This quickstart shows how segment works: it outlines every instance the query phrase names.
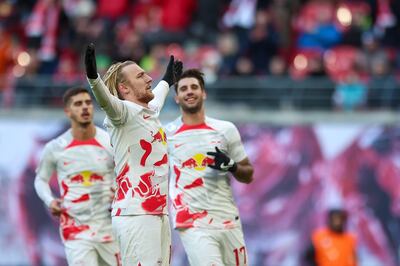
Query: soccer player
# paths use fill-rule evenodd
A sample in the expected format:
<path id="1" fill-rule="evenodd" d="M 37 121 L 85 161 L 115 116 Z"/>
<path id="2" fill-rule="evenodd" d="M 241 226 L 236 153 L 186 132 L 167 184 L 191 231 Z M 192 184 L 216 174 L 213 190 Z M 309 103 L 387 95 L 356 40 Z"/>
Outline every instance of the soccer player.
<path id="1" fill-rule="evenodd" d="M 206 97 L 203 74 L 195 69 L 189 69 L 182 74 L 175 87 L 176 91 L 175 101 L 180 107 L 182 115 L 166 126 L 171 169 L 170 194 L 173 204 L 173 218 L 174 226 L 178 231 L 191 265 L 248 265 L 247 254 L 238 211 L 233 199 L 230 186 L 230 173 L 240 182 L 248 184 L 252 181 L 253 169 L 244 150 L 238 130 L 231 122 L 214 119 L 205 115 L 204 101 Z"/>
<path id="2" fill-rule="evenodd" d="M 98 75 L 96 66 L 94 44 L 87 46 L 85 57 L 86 71 L 89 83 L 100 106 L 106 112 L 105 125 L 111 137 L 111 143 L 114 147 L 117 178 L 117 190 L 112 209 L 112 224 L 120 245 L 122 261 L 123 265 L 169 265 L 171 253 L 171 239 L 167 205 L 169 168 L 165 133 L 159 120 L 159 114 L 170 86 L 174 85 L 175 77 L 179 77 L 182 72 L 182 63 L 171 57 L 163 78 L 152 91 L 151 87 L 152 79 L 139 65 L 132 61 L 119 62 L 110 66 L 104 77 L 104 82 Z"/>
<path id="3" fill-rule="evenodd" d="M 71 128 L 60 136 L 46 144 L 37 171 L 34 184 L 37 193 L 53 215 L 60 218 L 60 233 L 65 247 L 66 257 L 69 265 L 119 265 L 120 255 L 118 245 L 114 239 L 112 231 L 110 211 L 111 201 L 114 194 L 113 183 L 115 179 L 113 157 L 112 150 L 107 132 L 95 126 L 93 122 L 93 107 L 91 97 L 86 89 L 77 87 L 67 90 L 63 97 L 65 114 L 70 120 Z M 57 175 L 61 197 L 55 197 L 51 191 L 49 184 L 50 179 L 54 171 Z"/>

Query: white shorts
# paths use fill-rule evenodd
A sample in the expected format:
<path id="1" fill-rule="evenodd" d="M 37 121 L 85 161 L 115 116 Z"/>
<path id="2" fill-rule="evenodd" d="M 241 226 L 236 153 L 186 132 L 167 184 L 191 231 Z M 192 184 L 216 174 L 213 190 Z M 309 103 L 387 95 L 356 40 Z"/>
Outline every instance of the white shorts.
<path id="1" fill-rule="evenodd" d="M 112 224 L 115 235 L 120 245 L 122 265 L 125 266 L 137 265 L 146 266 L 162 266 L 170 265 L 171 253 L 171 233 L 168 215 L 138 215 L 134 216 L 112 216 Z"/>
<path id="2" fill-rule="evenodd" d="M 244 266 L 248 265 L 248 259 L 243 234 L 241 227 L 238 227 L 233 229 L 223 229 L 219 230 L 213 229 L 207 229 L 193 228 L 178 230 L 180 237 L 191 266 L 223 266 L 227 265 L 236 266 Z"/>
<path id="3" fill-rule="evenodd" d="M 97 242 L 86 240 L 78 240 L 69 240 L 64 242 L 65 249 L 68 265 L 79 266 L 94 265 L 92 266 L 103 265 L 121 266 L 120 259 L 119 248 L 116 241 L 112 242 Z"/>

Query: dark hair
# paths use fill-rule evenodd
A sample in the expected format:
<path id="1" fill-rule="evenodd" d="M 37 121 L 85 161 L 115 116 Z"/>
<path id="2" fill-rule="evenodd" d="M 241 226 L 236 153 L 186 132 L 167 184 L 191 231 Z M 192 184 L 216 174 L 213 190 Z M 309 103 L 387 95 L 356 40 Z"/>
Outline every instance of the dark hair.
<path id="1" fill-rule="evenodd" d="M 339 215 L 346 219 L 347 217 L 347 211 L 343 209 L 335 208 L 334 209 L 330 209 L 328 212 L 328 214 L 329 220 L 332 216 L 336 215 Z"/>
<path id="2" fill-rule="evenodd" d="M 175 84 L 175 92 L 177 92 L 178 86 L 179 81 L 185 78 L 192 78 L 190 77 L 197 79 L 199 83 L 202 90 L 206 89 L 205 88 L 204 81 L 204 73 L 197 69 L 189 69 L 185 71 L 184 71 L 180 77 Z"/>
<path id="3" fill-rule="evenodd" d="M 68 89 L 63 95 L 62 99 L 65 107 L 66 106 L 69 104 L 71 98 L 76 95 L 81 93 L 85 93 L 89 94 L 88 90 L 83 87 L 74 87 L 69 89 Z"/>

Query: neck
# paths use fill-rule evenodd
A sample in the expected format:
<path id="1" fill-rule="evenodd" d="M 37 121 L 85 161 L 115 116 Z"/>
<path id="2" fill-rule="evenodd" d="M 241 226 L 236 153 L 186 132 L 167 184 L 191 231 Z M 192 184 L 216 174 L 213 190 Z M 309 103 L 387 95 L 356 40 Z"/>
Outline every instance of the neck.
<path id="1" fill-rule="evenodd" d="M 196 125 L 201 124 L 205 122 L 205 114 L 204 109 L 203 109 L 198 112 L 194 113 L 182 112 L 182 120 L 184 124 L 189 125 Z"/>
<path id="2" fill-rule="evenodd" d="M 95 125 L 92 123 L 85 125 L 76 124 L 71 126 L 72 131 L 72 135 L 74 139 L 79 140 L 87 140 L 95 137 L 96 131 Z"/>
<path id="3" fill-rule="evenodd" d="M 149 108 L 148 103 L 146 103 L 137 99 L 137 98 L 130 94 L 128 96 L 127 94 L 125 98 L 124 96 L 124 100 L 129 101 L 144 107 L 147 108 Z"/>

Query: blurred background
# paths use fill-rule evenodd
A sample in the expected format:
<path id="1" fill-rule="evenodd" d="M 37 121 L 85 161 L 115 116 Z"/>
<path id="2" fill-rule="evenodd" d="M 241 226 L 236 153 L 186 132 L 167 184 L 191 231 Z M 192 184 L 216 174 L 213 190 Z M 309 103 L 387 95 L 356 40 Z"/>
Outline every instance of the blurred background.
<path id="1" fill-rule="evenodd" d="M 398 115 L 400 104 L 400 0 L 96 0 L 0 0 L 0 216 L 0 265 L 66 265 L 63 248 L 58 233 L 58 221 L 52 218 L 35 193 L 33 186 L 34 172 L 44 144 L 69 127 L 62 110 L 61 96 L 67 88 L 77 85 L 88 86 L 84 75 L 83 52 L 89 42 L 96 43 L 98 68 L 102 75 L 114 61 L 133 59 L 149 72 L 156 83 L 164 71 L 169 53 L 184 61 L 185 68 L 198 67 L 206 74 L 207 102 L 207 115 L 232 121 L 239 127 L 248 155 L 255 168 L 255 181 L 248 186 L 233 182 L 233 189 L 241 214 L 251 266 L 300 266 L 312 230 L 324 224 L 326 211 L 333 207 L 341 207 L 349 212 L 348 229 L 356 234 L 358 241 L 358 255 L 361 266 L 400 266 L 400 131 Z M 167 123 L 179 114 L 171 92 L 162 113 L 161 121 Z M 188 265 L 178 238 L 174 236 L 172 265 Z M 96 123 L 101 126 L 105 114 L 97 108 Z M 57 184 L 54 179 L 52 185 L 57 192 Z"/>

